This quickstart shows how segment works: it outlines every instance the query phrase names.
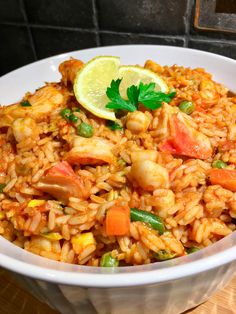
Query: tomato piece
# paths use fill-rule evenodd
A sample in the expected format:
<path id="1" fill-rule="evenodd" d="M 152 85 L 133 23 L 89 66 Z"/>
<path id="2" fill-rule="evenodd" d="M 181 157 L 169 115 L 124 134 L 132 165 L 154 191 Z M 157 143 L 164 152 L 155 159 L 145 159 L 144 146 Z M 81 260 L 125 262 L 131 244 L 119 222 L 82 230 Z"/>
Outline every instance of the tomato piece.
<path id="1" fill-rule="evenodd" d="M 67 176 L 75 176 L 75 174 L 70 164 L 66 161 L 61 161 L 63 162 L 58 162 L 56 165 L 49 169 L 47 173 L 46 172 L 46 176 L 49 175 L 58 176 L 56 175 L 62 176 L 60 175 Z"/>
<path id="2" fill-rule="evenodd" d="M 171 119 L 171 135 L 169 139 L 165 140 L 159 145 L 159 149 L 164 152 L 169 152 L 173 154 L 182 155 L 202 159 L 206 159 L 210 157 L 212 153 L 211 145 L 209 139 L 203 134 L 199 132 L 191 127 L 186 125 L 184 122 L 179 119 L 177 115 L 173 115 Z"/>
<path id="3" fill-rule="evenodd" d="M 211 169 L 210 172 L 210 180 L 211 184 L 216 185 L 221 185 L 221 186 L 234 192 L 236 192 L 236 170 L 222 169 Z"/>

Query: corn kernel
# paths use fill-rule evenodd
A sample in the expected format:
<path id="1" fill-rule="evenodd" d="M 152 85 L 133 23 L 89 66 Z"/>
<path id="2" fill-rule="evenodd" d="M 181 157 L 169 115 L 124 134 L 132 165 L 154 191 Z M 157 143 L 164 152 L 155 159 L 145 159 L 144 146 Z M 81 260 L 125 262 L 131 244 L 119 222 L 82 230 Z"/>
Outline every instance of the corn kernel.
<path id="1" fill-rule="evenodd" d="M 28 203 L 28 207 L 32 207 L 31 208 L 38 206 L 41 206 L 45 204 L 45 200 L 32 200 Z"/>
<path id="2" fill-rule="evenodd" d="M 62 238 L 62 236 L 57 232 L 54 232 L 50 233 L 45 233 L 40 235 L 43 236 L 43 237 L 53 241 L 61 240 Z"/>
<path id="3" fill-rule="evenodd" d="M 73 246 L 73 248 L 77 254 L 80 254 L 81 251 L 89 245 L 94 244 L 96 244 L 96 242 L 92 233 L 91 232 L 87 232 L 82 234 L 73 236 L 71 241 Z"/>

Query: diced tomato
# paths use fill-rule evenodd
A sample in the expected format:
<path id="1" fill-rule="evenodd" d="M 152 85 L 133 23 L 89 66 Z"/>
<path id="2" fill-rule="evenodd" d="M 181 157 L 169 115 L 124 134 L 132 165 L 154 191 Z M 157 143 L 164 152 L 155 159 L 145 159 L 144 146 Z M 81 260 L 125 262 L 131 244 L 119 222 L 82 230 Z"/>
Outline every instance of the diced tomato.
<path id="1" fill-rule="evenodd" d="M 177 115 L 173 115 L 171 123 L 171 135 L 169 139 L 165 140 L 159 145 L 159 149 L 164 152 L 169 152 L 173 154 L 182 155 L 195 158 L 206 159 L 210 157 L 212 153 L 212 149 L 208 138 L 204 135 L 197 131 L 191 127 L 187 127 L 183 122 L 178 119 Z"/>
<path id="2" fill-rule="evenodd" d="M 221 186 L 234 192 L 236 192 L 236 170 L 220 169 L 211 169 L 210 172 L 210 180 L 211 184 L 216 185 L 221 185 Z"/>

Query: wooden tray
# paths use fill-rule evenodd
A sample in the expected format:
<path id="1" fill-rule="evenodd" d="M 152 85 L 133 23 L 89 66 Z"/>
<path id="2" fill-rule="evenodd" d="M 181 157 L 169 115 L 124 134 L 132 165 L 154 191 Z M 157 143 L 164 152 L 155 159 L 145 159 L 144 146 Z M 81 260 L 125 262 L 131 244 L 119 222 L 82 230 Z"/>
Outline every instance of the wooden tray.
<path id="1" fill-rule="evenodd" d="M 34 309 L 34 313 L 41 314 L 60 314 L 49 307 L 36 299 L 26 291 L 20 288 L 13 278 L 10 273 L 0 268 L 0 314 L 32 314 L 32 309 Z M 227 287 L 221 291 L 212 296 L 208 301 L 192 310 L 185 312 L 185 314 L 236 314 L 236 276 Z"/>

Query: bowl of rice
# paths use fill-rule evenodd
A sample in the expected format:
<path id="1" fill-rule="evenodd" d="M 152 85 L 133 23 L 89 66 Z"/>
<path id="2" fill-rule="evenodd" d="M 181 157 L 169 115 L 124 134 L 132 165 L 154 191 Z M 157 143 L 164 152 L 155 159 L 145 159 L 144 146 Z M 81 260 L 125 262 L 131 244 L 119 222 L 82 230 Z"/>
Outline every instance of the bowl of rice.
<path id="1" fill-rule="evenodd" d="M 0 266 L 13 272 L 17 280 L 36 297 L 62 313 L 157 313 L 180 313 L 196 306 L 208 299 L 215 291 L 225 286 L 236 272 L 236 135 L 236 86 L 235 81 L 236 61 L 219 55 L 185 48 L 148 45 L 130 45 L 105 47 L 76 51 L 45 59 L 23 67 L 0 77 Z M 102 63 L 105 59 L 116 64 L 119 60 L 118 71 L 123 71 L 120 77 L 109 77 L 107 64 L 96 74 L 92 73 L 92 62 Z M 129 77 L 134 84 L 126 84 L 125 93 L 119 92 L 119 85 L 124 86 Z M 107 88 L 100 93 L 105 79 Z"/>

